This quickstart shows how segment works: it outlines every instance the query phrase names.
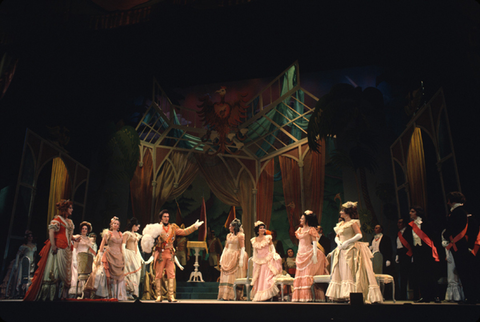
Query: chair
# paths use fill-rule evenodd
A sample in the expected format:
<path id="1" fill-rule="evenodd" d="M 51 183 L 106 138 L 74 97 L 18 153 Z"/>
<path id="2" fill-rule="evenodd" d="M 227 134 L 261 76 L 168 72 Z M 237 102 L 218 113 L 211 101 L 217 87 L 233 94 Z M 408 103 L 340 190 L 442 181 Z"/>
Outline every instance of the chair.
<path id="1" fill-rule="evenodd" d="M 234 300 L 238 299 L 237 298 L 236 286 L 239 285 L 245 285 L 247 297 L 247 301 L 250 301 L 250 288 L 252 280 L 253 266 L 253 260 L 251 256 L 248 260 L 247 276 L 244 278 L 239 278 L 235 279 L 233 287 L 235 296 L 234 295 Z"/>
<path id="2" fill-rule="evenodd" d="M 384 285 L 392 283 L 392 298 L 394 303 L 396 302 L 395 299 L 395 286 L 394 279 L 391 275 L 383 274 L 375 274 L 375 278 L 381 289 L 382 296 L 383 296 L 384 290 Z"/>
<path id="3" fill-rule="evenodd" d="M 81 252 L 77 254 L 78 269 L 77 267 L 77 270 L 78 274 L 75 294 L 78 294 L 78 285 L 80 281 L 87 281 L 89 277 L 92 272 L 93 262 L 94 259 L 92 254 L 90 253 L 85 252 Z"/>
<path id="4" fill-rule="evenodd" d="M 316 275 L 314 276 L 313 277 L 313 283 L 311 287 L 312 297 L 313 301 L 315 301 L 315 292 L 314 288 L 315 284 L 321 284 L 319 283 L 329 284 L 331 279 L 331 275 Z"/>

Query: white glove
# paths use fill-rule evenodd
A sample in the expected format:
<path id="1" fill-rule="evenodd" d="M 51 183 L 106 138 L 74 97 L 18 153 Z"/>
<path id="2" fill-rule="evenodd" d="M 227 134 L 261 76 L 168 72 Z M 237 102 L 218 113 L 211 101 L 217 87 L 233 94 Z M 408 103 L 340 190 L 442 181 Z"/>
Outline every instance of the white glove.
<path id="1" fill-rule="evenodd" d="M 398 265 L 399 261 L 399 257 L 400 256 L 396 255 L 395 260 L 395 261 Z"/>
<path id="2" fill-rule="evenodd" d="M 151 255 L 150 258 L 144 263 L 147 265 L 149 265 L 154 259 L 153 255 L 152 257 Z"/>
<path id="3" fill-rule="evenodd" d="M 242 247 L 240 252 L 239 267 L 242 267 L 244 263 L 244 257 L 245 251 L 245 247 Z"/>
<path id="4" fill-rule="evenodd" d="M 178 260 L 179 259 L 175 256 L 174 255 L 176 265 L 180 268 L 179 269 L 183 271 L 184 269 L 184 268 L 180 263 Z"/>
<path id="5" fill-rule="evenodd" d="M 205 222 L 203 221 L 200 222 L 198 219 L 194 224 L 196 229 L 197 229 Z"/>
<path id="6" fill-rule="evenodd" d="M 445 249 L 449 244 L 449 242 L 445 240 L 442 241 L 442 245 Z"/>
<path id="7" fill-rule="evenodd" d="M 391 263 L 388 259 L 386 262 L 386 267 L 388 267 L 392 264 Z"/>
<path id="8" fill-rule="evenodd" d="M 362 238 L 362 234 L 358 233 L 353 237 L 343 242 L 342 246 L 341 244 L 341 249 L 345 250 L 349 248 L 347 247 L 350 247 L 350 245 L 359 240 Z"/>
<path id="9" fill-rule="evenodd" d="M 313 252 L 312 263 L 315 264 L 317 263 L 317 238 L 315 238 L 313 244 Z"/>

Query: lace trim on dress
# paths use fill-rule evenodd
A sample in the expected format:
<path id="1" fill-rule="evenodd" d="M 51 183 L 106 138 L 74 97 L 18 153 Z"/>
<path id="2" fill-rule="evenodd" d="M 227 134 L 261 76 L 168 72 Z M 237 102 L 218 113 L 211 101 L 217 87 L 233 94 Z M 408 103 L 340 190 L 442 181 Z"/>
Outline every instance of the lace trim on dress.
<path id="1" fill-rule="evenodd" d="M 257 237 L 255 237 L 251 239 L 252 246 L 255 248 L 262 248 L 268 245 L 272 241 L 272 237 L 268 235 L 269 236 L 264 236 L 266 237 L 262 240 L 260 241 L 256 240 L 259 238 Z"/>
<path id="2" fill-rule="evenodd" d="M 354 224 L 352 223 L 357 223 L 361 228 L 360 221 L 357 219 L 351 219 L 350 221 L 346 222 L 343 221 L 339 223 L 338 222 L 335 228 L 334 226 L 334 231 L 338 234 L 336 235 L 341 235 L 344 231 L 344 230 L 352 225 Z"/>

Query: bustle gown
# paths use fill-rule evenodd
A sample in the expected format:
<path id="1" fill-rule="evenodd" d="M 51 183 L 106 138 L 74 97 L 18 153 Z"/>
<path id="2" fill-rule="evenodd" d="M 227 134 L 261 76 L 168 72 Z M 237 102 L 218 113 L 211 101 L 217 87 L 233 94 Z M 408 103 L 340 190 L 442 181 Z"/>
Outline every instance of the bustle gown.
<path id="1" fill-rule="evenodd" d="M 345 250 L 340 250 L 338 246 L 334 251 L 332 265 L 331 263 L 332 270 L 331 279 L 326 294 L 329 299 L 336 300 L 349 300 L 352 292 L 362 292 L 364 299 L 372 303 L 383 301 L 383 297 L 374 275 L 371 259 L 373 255 L 368 247 L 368 243 L 358 241 L 353 243 Z M 339 222 L 334 229 L 341 242 L 348 240 L 356 235 L 352 225 L 356 222 L 360 228 L 360 221 L 355 218 L 347 222 Z"/>
<path id="2" fill-rule="evenodd" d="M 51 250 L 51 244 L 49 238 L 40 252 L 40 260 L 31 284 L 24 298 L 25 301 L 52 301 L 59 298 L 67 298 L 71 280 L 72 242 L 72 238 L 74 227 L 74 223 L 69 219 L 56 215 L 48 227 L 54 231 L 54 236 L 57 249 L 57 253 L 53 254 Z"/>
<path id="3" fill-rule="evenodd" d="M 144 265 L 144 262 L 138 247 L 138 242 L 141 237 L 142 236 L 138 234 L 127 231 L 123 233 L 126 237 L 125 260 L 125 279 L 127 295 L 130 297 L 132 296 L 139 297 L 139 286 L 141 279 L 142 269 Z"/>
<path id="4" fill-rule="evenodd" d="M 94 291 L 96 296 L 102 298 L 116 298 L 120 301 L 127 300 L 125 280 L 125 275 L 124 271 L 125 267 L 124 259 L 122 249 L 123 238 L 121 232 L 119 237 L 114 237 L 111 231 L 106 231 L 106 235 L 105 250 L 102 254 L 100 249 L 97 255 L 95 269 L 90 276 L 84 289 L 89 292 Z"/>
<path id="5" fill-rule="evenodd" d="M 313 300 L 312 295 L 311 287 L 313 283 L 313 276 L 318 275 L 323 275 L 327 274 L 326 265 L 326 259 L 325 255 L 321 250 L 317 249 L 317 262 L 314 264 L 312 260 L 313 256 L 313 252 L 312 239 L 320 237 L 314 227 L 310 227 L 306 232 L 303 228 L 300 228 L 294 233 L 299 241 L 299 245 L 296 257 L 296 271 L 294 281 L 294 290 L 292 296 L 292 302 L 308 302 Z M 323 291 L 319 286 L 314 287 L 315 295 L 315 301 L 325 301 L 325 295 Z"/>
<path id="6" fill-rule="evenodd" d="M 226 243 L 220 262 L 221 270 L 218 299 L 229 300 L 233 300 L 235 297 L 235 290 L 233 289 L 233 285 L 236 278 L 245 278 L 246 276 L 248 261 L 248 257 L 245 251 L 244 256 L 243 266 L 239 266 L 239 262 L 241 251 L 239 242 L 245 238 L 243 233 L 239 232 L 236 236 L 232 233 L 227 234 Z"/>
<path id="7" fill-rule="evenodd" d="M 268 235 L 258 242 L 258 236 L 251 239 L 253 250 L 253 259 L 252 294 L 253 298 L 252 301 L 265 301 L 279 294 L 279 290 L 276 284 L 276 277 L 282 274 L 282 259 L 276 252 L 272 242 L 272 237 Z"/>

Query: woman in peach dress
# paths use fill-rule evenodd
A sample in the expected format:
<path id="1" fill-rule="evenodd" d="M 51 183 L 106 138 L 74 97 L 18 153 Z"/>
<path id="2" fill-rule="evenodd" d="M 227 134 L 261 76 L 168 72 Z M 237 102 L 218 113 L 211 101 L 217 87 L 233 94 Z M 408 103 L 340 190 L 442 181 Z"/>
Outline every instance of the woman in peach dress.
<path id="1" fill-rule="evenodd" d="M 252 291 L 253 301 L 266 301 L 279 294 L 279 290 L 276 284 L 276 279 L 282 272 L 282 258 L 277 254 L 273 244 L 271 235 L 266 235 L 266 228 L 264 223 L 258 220 L 255 224 L 255 232 L 257 237 L 252 238 L 251 241 L 253 249 L 253 266 Z"/>
<path id="2" fill-rule="evenodd" d="M 120 301 L 127 300 L 125 278 L 125 267 L 124 256 L 122 248 L 123 238 L 122 234 L 119 230 L 120 224 L 118 217 L 114 216 L 111 220 L 110 225 L 110 229 L 105 229 L 102 234 L 103 237 L 96 260 L 96 268 L 89 278 L 84 289 L 85 293 L 96 292 L 92 297 L 109 298 L 116 299 Z"/>
<path id="3" fill-rule="evenodd" d="M 297 302 L 306 302 L 313 301 L 311 287 L 313 283 L 313 276 L 318 275 L 323 275 L 327 274 L 326 265 L 326 259 L 325 254 L 317 249 L 317 243 L 319 236 L 316 229 L 318 222 L 315 214 L 308 209 L 301 218 L 300 223 L 301 227 L 294 233 L 299 241 L 299 245 L 296 258 L 296 272 L 293 286 L 294 290 L 292 296 L 292 301 Z M 318 286 L 315 286 L 315 301 L 325 301 L 325 296 L 324 291 Z"/>

